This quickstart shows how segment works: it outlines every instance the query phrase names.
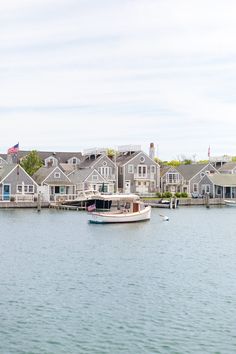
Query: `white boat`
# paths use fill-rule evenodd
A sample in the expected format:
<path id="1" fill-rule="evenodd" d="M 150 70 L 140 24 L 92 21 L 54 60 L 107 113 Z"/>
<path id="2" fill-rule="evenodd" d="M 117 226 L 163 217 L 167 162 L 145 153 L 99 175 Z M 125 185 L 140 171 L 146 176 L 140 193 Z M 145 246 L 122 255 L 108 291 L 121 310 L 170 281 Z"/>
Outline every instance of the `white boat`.
<path id="1" fill-rule="evenodd" d="M 236 207 L 236 201 L 232 200 L 225 200 L 224 199 L 225 205 L 230 206 Z"/>
<path id="2" fill-rule="evenodd" d="M 134 195 L 112 195 L 108 198 L 114 202 L 116 202 L 117 210 L 112 210 L 108 212 L 93 212 L 89 214 L 89 222 L 98 224 L 113 223 L 126 223 L 144 221 L 150 220 L 151 214 L 151 206 L 147 206 L 142 202 L 140 201 L 138 196 Z"/>

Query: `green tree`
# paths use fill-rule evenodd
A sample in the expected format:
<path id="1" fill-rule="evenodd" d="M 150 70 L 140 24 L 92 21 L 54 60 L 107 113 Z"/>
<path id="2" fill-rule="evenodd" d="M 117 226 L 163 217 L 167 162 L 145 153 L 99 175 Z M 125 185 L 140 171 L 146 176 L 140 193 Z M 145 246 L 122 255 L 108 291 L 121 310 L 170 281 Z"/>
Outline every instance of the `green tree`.
<path id="1" fill-rule="evenodd" d="M 108 148 L 106 152 L 108 157 L 110 158 L 114 158 L 116 154 L 116 151 L 114 149 Z"/>
<path id="2" fill-rule="evenodd" d="M 178 166 L 182 163 L 178 160 L 172 160 L 168 162 L 167 165 L 172 166 Z"/>
<path id="3" fill-rule="evenodd" d="M 43 162 L 38 153 L 36 150 L 32 150 L 30 153 L 21 160 L 20 164 L 29 175 L 32 176 L 42 165 L 43 167 Z"/>

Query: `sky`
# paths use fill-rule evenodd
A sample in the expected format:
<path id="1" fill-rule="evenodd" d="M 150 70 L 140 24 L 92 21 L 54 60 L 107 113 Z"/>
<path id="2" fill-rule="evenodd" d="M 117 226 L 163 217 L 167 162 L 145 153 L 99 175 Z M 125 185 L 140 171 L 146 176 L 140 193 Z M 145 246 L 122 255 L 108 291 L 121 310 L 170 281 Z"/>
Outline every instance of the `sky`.
<path id="1" fill-rule="evenodd" d="M 148 151 L 149 143 L 154 141 L 157 156 L 163 160 L 175 159 L 183 156 L 206 160 L 209 146 L 213 155 L 236 155 L 236 2 L 231 0 L 58 0 L 1 0 L 0 26 L 0 151 L 4 152 L 19 141 L 21 150 L 30 149 L 57 151 L 82 151 L 87 148 L 98 147 L 116 148 L 120 145 L 133 144 L 141 145 L 144 151 Z"/>

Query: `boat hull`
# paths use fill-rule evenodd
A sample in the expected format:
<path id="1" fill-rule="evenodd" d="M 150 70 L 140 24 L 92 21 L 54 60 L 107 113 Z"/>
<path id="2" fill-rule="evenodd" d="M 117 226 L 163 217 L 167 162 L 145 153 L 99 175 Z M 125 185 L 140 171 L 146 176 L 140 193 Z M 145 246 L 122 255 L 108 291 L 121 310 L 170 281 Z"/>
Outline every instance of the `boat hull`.
<path id="1" fill-rule="evenodd" d="M 224 200 L 225 204 L 225 205 L 233 207 L 236 207 L 236 201 L 226 200 Z"/>
<path id="2" fill-rule="evenodd" d="M 113 213 L 109 212 L 105 213 L 99 213 L 95 212 L 91 213 L 89 220 L 90 223 L 100 224 L 117 223 L 128 223 L 146 221 L 150 220 L 151 214 L 151 208 L 152 207 L 148 206 L 142 210 L 138 212 L 130 213 L 129 212 L 125 213 Z"/>

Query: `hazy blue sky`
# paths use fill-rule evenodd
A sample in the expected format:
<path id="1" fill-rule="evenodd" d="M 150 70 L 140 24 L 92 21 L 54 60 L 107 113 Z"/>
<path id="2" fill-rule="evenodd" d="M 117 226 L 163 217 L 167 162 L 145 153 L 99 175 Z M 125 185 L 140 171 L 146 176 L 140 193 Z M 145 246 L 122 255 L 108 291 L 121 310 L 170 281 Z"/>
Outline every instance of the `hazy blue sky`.
<path id="1" fill-rule="evenodd" d="M 158 156 L 163 159 L 171 159 L 183 154 L 189 156 L 196 154 L 198 158 L 207 158 L 207 151 L 210 144 L 212 155 L 227 154 L 236 154 L 236 2 L 229 0 L 69 0 L 9 0 L 1 2 L 0 21 L 0 152 L 19 141 L 21 149 L 80 150 L 93 146 L 110 147 L 125 144 L 141 144 L 145 151 L 151 141 L 158 146 Z"/>

